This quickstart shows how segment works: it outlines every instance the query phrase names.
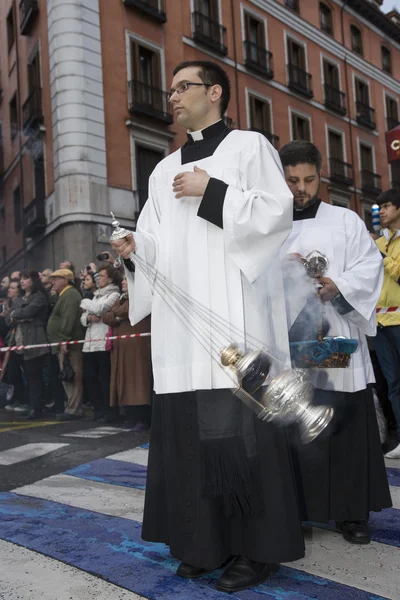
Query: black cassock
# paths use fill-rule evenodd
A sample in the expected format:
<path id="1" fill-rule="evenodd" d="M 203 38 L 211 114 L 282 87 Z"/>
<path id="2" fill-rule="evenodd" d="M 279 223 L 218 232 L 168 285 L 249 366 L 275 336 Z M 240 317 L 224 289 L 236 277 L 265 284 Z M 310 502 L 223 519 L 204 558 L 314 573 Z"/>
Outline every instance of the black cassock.
<path id="1" fill-rule="evenodd" d="M 371 386 L 355 393 L 335 392 L 315 389 L 314 400 L 315 405 L 332 405 L 335 409 L 335 415 L 328 428 L 312 443 L 304 445 L 297 439 L 297 432 L 293 432 L 291 439 L 293 446 L 293 458 L 301 508 L 302 519 L 322 523 L 330 520 L 347 521 L 368 520 L 369 511 L 379 511 L 392 505 L 380 440 Z M 303 210 L 294 212 L 294 220 L 316 218 L 320 200 Z M 346 311 L 351 310 L 351 306 L 347 305 Z"/>
<path id="2" fill-rule="evenodd" d="M 199 392 L 157 395 L 154 400 L 142 536 L 144 540 L 168 544 L 173 557 L 193 566 L 209 569 L 217 568 L 232 555 L 244 555 L 256 561 L 267 562 L 283 562 L 295 560 L 304 556 L 304 547 L 294 475 L 288 441 L 284 430 L 258 420 L 246 406 L 241 409 L 254 427 L 259 463 L 259 488 L 252 492 L 262 500 L 260 510 L 255 514 L 236 513 L 229 517 L 214 498 L 204 492 L 199 429 Z M 220 121 L 203 131 L 204 139 L 196 142 L 191 139 L 182 147 L 182 165 L 211 155 L 230 130 Z M 211 178 L 197 215 L 222 228 L 222 209 L 226 186 L 223 182 Z M 201 391 L 203 399 L 205 393 L 208 400 L 217 403 L 227 391 L 222 390 Z"/>

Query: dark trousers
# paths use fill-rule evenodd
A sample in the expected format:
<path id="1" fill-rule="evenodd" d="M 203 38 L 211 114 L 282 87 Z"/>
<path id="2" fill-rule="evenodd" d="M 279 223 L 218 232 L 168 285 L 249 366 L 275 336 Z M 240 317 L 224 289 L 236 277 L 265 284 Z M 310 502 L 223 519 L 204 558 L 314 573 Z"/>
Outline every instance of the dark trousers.
<path id="1" fill-rule="evenodd" d="M 388 384 L 388 394 L 394 413 L 397 425 L 397 436 L 400 442 L 400 326 L 393 326 L 379 327 L 378 325 L 377 335 L 374 341 L 374 346 L 377 357 L 382 370 Z"/>
<path id="2" fill-rule="evenodd" d="M 28 393 L 26 383 L 26 379 L 24 371 L 24 364 L 23 355 L 11 352 L 5 375 L 5 382 L 14 386 L 13 404 L 29 404 Z"/>
<path id="3" fill-rule="evenodd" d="M 48 355 L 43 355 L 29 360 L 25 360 L 23 366 L 26 378 L 30 401 L 30 408 L 34 411 L 36 415 L 40 415 L 42 411 L 42 401 L 45 392 L 43 378 L 43 370 L 46 366 L 48 359 Z"/>
<path id="4" fill-rule="evenodd" d="M 95 352 L 83 352 L 84 377 L 89 400 L 93 407 L 96 416 L 102 416 L 110 411 L 109 403 L 110 399 L 110 386 L 111 368 L 109 351 L 97 351 Z"/>
<path id="5" fill-rule="evenodd" d="M 59 377 L 60 373 L 58 358 L 57 354 L 51 354 L 50 365 L 50 379 L 51 393 L 52 399 L 54 403 L 54 411 L 60 413 L 64 412 L 66 397 L 63 385 Z"/>

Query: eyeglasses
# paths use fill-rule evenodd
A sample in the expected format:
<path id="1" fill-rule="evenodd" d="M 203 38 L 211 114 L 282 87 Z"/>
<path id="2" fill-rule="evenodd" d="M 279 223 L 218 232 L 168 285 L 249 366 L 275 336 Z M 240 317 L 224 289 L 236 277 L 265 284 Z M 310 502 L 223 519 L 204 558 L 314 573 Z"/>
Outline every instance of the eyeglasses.
<path id="1" fill-rule="evenodd" d="M 175 92 L 179 94 L 179 95 L 182 94 L 187 91 L 190 87 L 191 86 L 199 86 L 212 87 L 212 84 L 209 84 L 197 82 L 182 82 L 175 88 L 171 88 L 167 96 L 168 101 L 171 101 L 171 98 Z"/>

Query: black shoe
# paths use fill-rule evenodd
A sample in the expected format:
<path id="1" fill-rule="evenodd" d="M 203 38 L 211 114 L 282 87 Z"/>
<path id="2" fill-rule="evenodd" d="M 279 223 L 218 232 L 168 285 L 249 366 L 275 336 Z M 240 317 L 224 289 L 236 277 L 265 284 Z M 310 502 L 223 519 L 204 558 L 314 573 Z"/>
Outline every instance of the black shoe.
<path id="1" fill-rule="evenodd" d="M 65 413 L 61 413 L 56 415 L 56 420 L 59 421 L 70 421 L 81 420 L 83 417 L 83 415 L 77 415 Z"/>
<path id="2" fill-rule="evenodd" d="M 188 564 L 181 562 L 176 572 L 177 575 L 183 578 L 190 579 L 195 579 L 200 577 L 212 571 L 212 570 L 203 569 L 203 568 L 194 567 Z"/>
<path id="3" fill-rule="evenodd" d="M 356 544 L 369 544 L 371 540 L 369 529 L 366 521 L 344 521 L 342 522 L 336 522 L 338 529 L 342 532 L 344 539 L 351 543 Z"/>
<path id="4" fill-rule="evenodd" d="M 265 563 L 253 561 L 244 556 L 237 556 L 224 572 L 216 584 L 216 588 L 221 591 L 228 593 L 237 592 L 257 585 L 263 582 L 272 575 L 278 572 L 279 568 L 279 564 L 271 563 Z"/>
<path id="5" fill-rule="evenodd" d="M 39 419 L 42 417 L 41 413 L 38 412 L 34 410 L 31 410 L 25 417 L 26 420 L 34 420 Z"/>

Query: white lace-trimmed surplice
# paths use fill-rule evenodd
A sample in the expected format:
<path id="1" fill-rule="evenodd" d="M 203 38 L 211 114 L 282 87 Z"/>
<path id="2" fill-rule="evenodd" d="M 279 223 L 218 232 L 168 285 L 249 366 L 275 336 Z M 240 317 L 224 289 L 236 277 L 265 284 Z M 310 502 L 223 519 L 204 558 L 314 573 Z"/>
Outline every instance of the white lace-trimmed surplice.
<path id="1" fill-rule="evenodd" d="M 313 384 L 320 389 L 348 392 L 356 392 L 366 388 L 367 384 L 375 381 L 367 343 L 366 336 L 376 336 L 376 316 L 375 311 L 383 280 L 383 266 L 382 259 L 362 220 L 351 210 L 321 202 L 315 217 L 293 222 L 293 230 L 281 249 L 286 292 L 286 303 L 289 329 L 305 305 L 308 295 L 315 293 L 314 283 L 306 274 L 303 266 L 298 263 L 286 263 L 285 258 L 294 252 L 305 256 L 316 249 L 328 258 L 329 264 L 325 277 L 331 278 L 343 296 L 354 309 L 343 316 L 337 312 L 330 302 L 324 303 L 325 315 L 331 326 L 327 336 L 342 336 L 358 340 L 358 349 L 351 357 L 349 367 L 341 369 L 307 369 Z"/>
<path id="2" fill-rule="evenodd" d="M 274 374 L 289 366 L 287 329 L 282 281 L 278 253 L 292 226 L 292 196 L 284 180 L 278 154 L 261 134 L 236 130 L 229 133 L 219 145 L 212 156 L 182 165 L 180 150 L 165 158 L 154 170 L 149 180 L 149 198 L 139 218 L 135 235 L 136 254 L 192 298 L 237 327 L 244 335 L 233 332 L 225 339 L 253 348 L 263 346 L 280 360 L 274 362 Z M 194 336 L 195 324 L 189 322 L 189 329 L 177 316 L 183 312 L 179 301 L 169 298 L 172 309 L 149 283 L 137 266 L 135 277 L 126 269 L 130 302 L 130 320 L 133 325 L 152 312 L 152 354 L 155 388 L 157 394 L 233 387 L 232 380 L 210 356 L 210 340 L 205 350 Z M 175 198 L 171 183 L 178 173 L 192 171 L 195 165 L 228 184 L 223 209 L 223 230 L 197 215 L 202 197 Z M 208 319 L 201 319 L 208 339 L 217 339 Z M 263 343 L 258 344 L 247 338 L 252 335 Z"/>

